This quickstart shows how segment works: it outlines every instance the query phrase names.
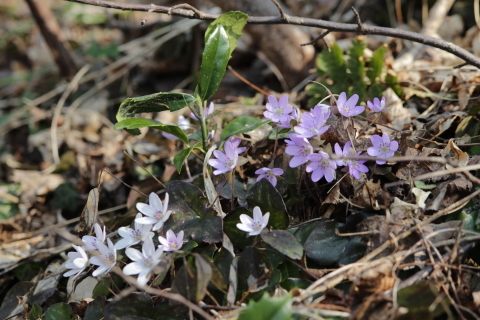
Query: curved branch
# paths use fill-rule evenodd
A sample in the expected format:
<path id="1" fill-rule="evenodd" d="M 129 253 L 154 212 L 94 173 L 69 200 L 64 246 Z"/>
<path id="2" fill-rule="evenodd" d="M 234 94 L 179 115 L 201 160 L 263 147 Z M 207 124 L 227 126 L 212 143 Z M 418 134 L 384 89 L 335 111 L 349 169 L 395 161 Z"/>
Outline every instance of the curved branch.
<path id="1" fill-rule="evenodd" d="M 399 29 L 366 25 L 362 24 L 362 33 L 368 35 L 381 35 L 408 40 L 444 50 L 464 60 L 468 64 L 470 64 L 480 69 L 480 58 L 466 50 L 449 42 L 436 38 L 413 32 Z M 198 10 L 152 5 L 130 4 L 99 0 L 65 0 L 67 1 L 109 8 L 132 11 L 148 11 L 173 15 L 193 19 L 197 19 L 209 21 L 214 20 L 221 15 L 204 13 Z M 252 16 L 248 18 L 247 23 L 252 24 L 287 24 L 321 28 L 330 31 L 337 31 L 359 33 L 359 24 L 353 24 L 339 23 L 316 19 L 307 18 L 292 16 L 288 16 L 287 22 L 282 16 Z"/>

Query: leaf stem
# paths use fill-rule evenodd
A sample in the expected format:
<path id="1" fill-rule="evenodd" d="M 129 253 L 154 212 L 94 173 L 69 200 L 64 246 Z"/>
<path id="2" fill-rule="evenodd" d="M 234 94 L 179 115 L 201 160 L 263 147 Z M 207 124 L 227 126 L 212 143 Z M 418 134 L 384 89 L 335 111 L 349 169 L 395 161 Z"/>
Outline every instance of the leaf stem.
<path id="1" fill-rule="evenodd" d="M 200 120 L 202 135 L 202 144 L 203 150 L 208 150 L 208 130 L 206 122 L 206 100 L 200 107 Z"/>

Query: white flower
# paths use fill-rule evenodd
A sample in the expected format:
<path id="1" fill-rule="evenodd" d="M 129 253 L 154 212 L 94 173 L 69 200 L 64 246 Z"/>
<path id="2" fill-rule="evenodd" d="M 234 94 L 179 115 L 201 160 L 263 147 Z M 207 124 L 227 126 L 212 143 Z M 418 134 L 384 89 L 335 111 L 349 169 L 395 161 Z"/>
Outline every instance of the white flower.
<path id="1" fill-rule="evenodd" d="M 123 272 L 126 275 L 133 275 L 137 274 L 139 275 L 137 280 L 139 285 L 143 286 L 147 283 L 154 268 L 160 262 L 160 258 L 163 253 L 163 248 L 161 245 L 156 251 L 152 239 L 147 238 L 143 244 L 141 252 L 133 248 L 127 248 L 125 253 L 133 262 L 129 264 L 124 267 Z"/>
<path id="2" fill-rule="evenodd" d="M 64 266 L 68 269 L 72 269 L 64 274 L 64 277 L 69 277 L 73 275 L 76 277 L 87 267 L 89 263 L 88 261 L 89 259 L 85 251 L 82 247 L 74 245 L 71 246 L 78 252 L 69 252 L 68 255 L 69 259 Z"/>
<path id="3" fill-rule="evenodd" d="M 96 223 L 94 226 L 96 237 L 92 236 L 84 236 L 83 235 L 82 240 L 85 245 L 83 248 L 85 251 L 89 251 L 98 250 L 98 245 L 99 243 L 104 244 L 106 235 L 105 230 L 105 226 L 103 227 L 103 231 L 99 224 Z"/>
<path id="4" fill-rule="evenodd" d="M 105 274 L 116 264 L 116 251 L 112 242 L 110 239 L 107 239 L 108 247 L 102 243 L 98 243 L 98 250 L 101 254 L 90 258 L 90 263 L 99 266 L 92 274 L 94 277 Z"/>
<path id="5" fill-rule="evenodd" d="M 140 224 L 135 220 L 134 225 L 135 229 L 127 227 L 120 227 L 118 230 L 118 234 L 123 238 L 116 242 L 114 246 L 116 250 L 122 249 L 137 244 L 141 241 L 145 241 L 147 237 L 148 238 L 153 238 L 154 233 L 150 231 L 153 225 L 149 224 Z M 137 213 L 136 218 L 140 218 L 142 217 L 141 213 Z"/>
<path id="6" fill-rule="evenodd" d="M 164 247 L 164 251 L 174 251 L 178 250 L 182 247 L 183 243 L 184 232 L 185 231 L 181 230 L 176 237 L 174 233 L 172 230 L 168 230 L 166 234 L 166 238 L 159 236 L 159 241 L 163 246 Z"/>
<path id="7" fill-rule="evenodd" d="M 253 209 L 253 219 L 249 216 L 245 214 L 240 214 L 240 219 L 242 223 L 237 223 L 237 228 L 243 231 L 248 232 L 250 236 L 260 234 L 263 229 L 267 226 L 269 218 L 270 213 L 268 212 L 262 216 L 261 210 L 258 206 Z"/>
<path id="8" fill-rule="evenodd" d="M 167 210 L 168 208 L 169 196 L 166 192 L 165 198 L 163 204 L 158 195 L 152 192 L 149 196 L 149 204 L 141 203 L 137 203 L 136 208 L 142 213 L 148 217 L 144 217 L 136 218 L 135 221 L 140 224 L 152 224 L 154 225 L 152 230 L 155 231 L 159 229 L 163 226 L 164 222 L 168 220 L 172 212 Z"/>

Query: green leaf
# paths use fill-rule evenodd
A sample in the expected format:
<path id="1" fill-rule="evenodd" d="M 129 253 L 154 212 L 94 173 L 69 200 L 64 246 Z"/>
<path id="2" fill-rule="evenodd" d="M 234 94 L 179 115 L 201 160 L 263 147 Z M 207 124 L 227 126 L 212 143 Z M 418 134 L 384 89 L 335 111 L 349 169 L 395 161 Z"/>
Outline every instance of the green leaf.
<path id="1" fill-rule="evenodd" d="M 399 290 L 398 289 L 397 298 L 399 306 L 404 307 L 406 312 L 397 318 L 402 320 L 411 319 L 426 319 L 449 318 L 445 314 L 451 314 L 450 307 L 450 301 L 447 297 L 442 295 L 435 285 L 426 281 L 418 281 L 413 284 Z"/>
<path id="2" fill-rule="evenodd" d="M 280 230 L 274 230 L 270 232 L 265 230 L 261 233 L 261 237 L 263 241 L 264 241 L 276 250 L 286 256 L 292 259 L 297 260 L 301 259 L 303 255 L 303 248 L 299 241 L 290 233 L 286 231 Z"/>
<path id="3" fill-rule="evenodd" d="M 119 300 L 113 301 L 107 304 L 103 310 L 104 318 L 106 320 L 118 320 L 122 319 L 135 320 L 145 320 L 154 319 L 155 315 L 152 297 L 145 293 L 132 293 L 127 296 Z"/>
<path id="4" fill-rule="evenodd" d="M 382 72 L 384 64 L 384 58 L 386 51 L 387 53 L 388 46 L 384 45 L 375 50 L 370 61 L 369 68 L 369 70 L 367 70 L 367 75 L 370 80 L 372 84 L 376 82 L 378 81 L 376 79 L 381 77 Z"/>
<path id="5" fill-rule="evenodd" d="M 365 62 L 364 51 L 366 47 L 365 42 L 357 39 L 353 39 L 352 46 L 349 51 L 349 58 L 347 64 L 349 71 L 349 78 L 353 86 L 349 94 L 359 94 L 359 101 L 364 101 L 366 97 L 366 84 L 364 79 L 365 75 Z"/>
<path id="6" fill-rule="evenodd" d="M 183 150 L 178 151 L 175 155 L 173 161 L 178 173 L 180 173 L 183 165 L 186 160 L 192 151 L 195 149 L 201 148 L 202 143 L 198 143 L 193 146 L 190 147 Z"/>
<path id="7" fill-rule="evenodd" d="M 105 296 L 101 296 L 96 298 L 92 301 L 87 306 L 83 320 L 99 320 L 104 318 L 103 314 L 103 310 L 107 302 Z"/>
<path id="8" fill-rule="evenodd" d="M 11 312 L 15 310 L 20 303 L 18 297 L 22 297 L 28 294 L 33 287 L 35 283 L 31 282 L 23 281 L 25 282 L 19 282 L 14 285 L 10 288 L 8 292 L 3 299 L 3 301 L 0 307 L 0 319 L 5 319 L 9 316 Z"/>
<path id="9" fill-rule="evenodd" d="M 273 274 L 273 267 L 265 251 L 258 248 L 251 247 L 247 247 L 242 252 L 238 261 L 237 271 L 238 287 L 237 296 L 241 296 L 242 293 L 252 289 L 252 285 L 254 290 L 268 284 L 270 278 Z"/>
<path id="10" fill-rule="evenodd" d="M 200 80 L 197 92 L 201 101 L 206 101 L 216 92 L 225 73 L 228 62 L 230 58 L 230 45 L 228 36 L 226 31 L 222 24 L 216 24 L 211 31 L 206 34 L 205 43 L 205 48 L 202 57 L 202 63 L 200 71 Z"/>
<path id="11" fill-rule="evenodd" d="M 235 11 L 231 11 L 224 14 L 219 17 L 210 24 L 206 31 L 205 36 L 205 43 L 215 29 L 217 24 L 221 24 L 225 30 L 227 34 L 229 42 L 229 50 L 230 58 L 233 51 L 236 47 L 236 43 L 242 34 L 244 26 L 247 24 L 248 15 L 242 12 Z"/>
<path id="12" fill-rule="evenodd" d="M 41 319 L 42 313 L 42 309 L 39 305 L 35 304 L 34 303 L 31 307 L 30 305 L 30 309 L 27 315 L 27 319 L 30 320 L 34 320 Z"/>
<path id="13" fill-rule="evenodd" d="M 45 316 L 45 320 L 70 320 L 72 315 L 72 310 L 70 305 L 65 303 L 59 303 L 52 305 L 46 312 Z"/>
<path id="14" fill-rule="evenodd" d="M 269 123 L 269 121 L 264 121 L 260 119 L 254 117 L 246 116 L 239 116 L 227 124 L 222 131 L 220 136 L 221 140 L 226 140 L 231 136 L 243 133 L 249 132 L 256 129 L 265 124 Z"/>
<path id="15" fill-rule="evenodd" d="M 121 121 L 127 119 L 135 117 L 137 114 L 147 112 L 159 112 L 168 110 L 175 111 L 182 109 L 195 101 L 194 97 L 190 95 L 182 93 L 156 93 L 154 94 L 132 98 L 128 98 L 122 102 L 116 116 L 117 121 Z"/>
<path id="16" fill-rule="evenodd" d="M 343 51 L 336 43 L 331 46 L 331 51 L 324 50 L 318 55 L 317 62 L 317 66 L 320 72 L 320 75 L 329 74 L 329 78 L 333 80 L 333 82 L 339 84 L 343 84 L 344 90 L 341 90 L 338 92 L 347 91 L 348 84 L 345 80 L 347 79 L 347 72 L 345 60 L 343 56 Z"/>
<path id="17" fill-rule="evenodd" d="M 170 196 L 170 202 L 169 207 L 173 212 L 169 219 L 165 224 L 163 230 L 167 230 L 171 229 L 176 233 L 183 229 L 186 235 L 191 235 L 192 240 L 198 243 L 203 242 L 214 243 L 222 241 L 222 219 L 216 213 L 214 209 L 210 206 L 206 197 L 199 188 L 189 183 L 180 181 L 172 181 L 168 187 L 168 193 Z"/>
<path id="18" fill-rule="evenodd" d="M 416 187 L 421 189 L 428 190 L 433 189 L 437 187 L 436 185 L 428 185 L 426 184 L 422 181 L 414 181 L 415 188 Z"/>
<path id="19" fill-rule="evenodd" d="M 287 229 L 289 222 L 289 218 L 287 213 L 285 204 L 282 197 L 276 188 L 266 179 L 261 179 L 250 189 L 247 195 L 247 200 L 249 208 L 253 210 L 254 207 L 259 206 L 263 214 L 270 212 L 270 216 L 268 226 L 277 229 Z"/>
<path id="20" fill-rule="evenodd" d="M 295 235 L 300 241 L 304 240 L 304 250 L 309 258 L 323 266 L 332 266 L 337 264 L 346 246 L 349 242 L 349 237 L 341 236 L 336 233 L 336 229 L 343 226 L 343 224 L 332 221 L 321 221 L 303 225 L 296 231 Z"/>
<path id="21" fill-rule="evenodd" d="M 119 130 L 124 129 L 129 130 L 147 127 L 157 129 L 171 134 L 177 137 L 187 145 L 189 141 L 187 136 L 183 130 L 179 127 L 177 125 L 163 124 L 157 121 L 149 119 L 141 118 L 133 118 L 129 119 L 125 119 L 115 124 L 114 129 Z"/>
<path id="22" fill-rule="evenodd" d="M 274 320 L 292 320 L 292 312 L 291 308 L 292 304 L 291 296 L 287 295 L 283 297 L 270 297 L 266 293 L 258 302 L 252 301 L 248 304 L 247 308 L 239 314 L 238 320 L 263 320 L 267 319 Z"/>

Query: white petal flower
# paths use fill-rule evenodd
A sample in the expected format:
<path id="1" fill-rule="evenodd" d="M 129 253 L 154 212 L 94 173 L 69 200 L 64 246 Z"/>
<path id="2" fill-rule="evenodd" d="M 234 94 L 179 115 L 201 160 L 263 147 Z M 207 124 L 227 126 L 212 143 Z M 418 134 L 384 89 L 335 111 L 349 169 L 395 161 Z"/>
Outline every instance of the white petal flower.
<path id="1" fill-rule="evenodd" d="M 139 285 L 143 286 L 147 283 L 153 270 L 158 264 L 163 253 L 163 248 L 161 245 L 156 251 L 152 239 L 147 238 L 143 244 L 141 252 L 133 248 L 127 248 L 125 253 L 133 262 L 129 264 L 124 267 L 123 271 L 125 275 L 133 275 L 137 274 L 139 275 L 137 279 Z"/>
<path id="2" fill-rule="evenodd" d="M 143 214 L 147 216 L 145 217 L 136 218 L 135 221 L 140 224 L 152 224 L 154 225 L 152 230 L 155 231 L 159 229 L 163 226 L 164 222 L 168 220 L 172 212 L 167 210 L 168 208 L 169 196 L 166 192 L 165 198 L 163 204 L 158 195 L 152 192 L 149 196 L 149 204 L 141 203 L 137 203 L 136 208 Z"/>
<path id="3" fill-rule="evenodd" d="M 107 239 L 108 247 L 102 243 L 98 243 L 98 250 L 100 253 L 100 255 L 97 255 L 90 258 L 90 263 L 98 266 L 98 268 L 92 273 L 93 277 L 105 274 L 116 264 L 116 257 L 117 259 L 116 251 L 112 242 L 110 239 Z"/>
<path id="4" fill-rule="evenodd" d="M 106 235 L 105 230 L 105 226 L 103 227 L 103 231 L 102 229 L 98 223 L 97 222 L 94 226 L 96 237 L 92 236 L 84 236 L 83 235 L 82 240 L 85 245 L 83 248 L 86 251 L 98 250 L 98 244 L 100 243 L 104 244 L 105 242 Z"/>
<path id="5" fill-rule="evenodd" d="M 166 238 L 159 236 L 159 242 L 163 245 L 164 251 L 174 251 L 178 250 L 182 247 L 183 243 L 184 232 L 185 231 L 181 230 L 176 237 L 174 233 L 172 230 L 168 230 L 166 234 Z"/>
<path id="6" fill-rule="evenodd" d="M 242 223 L 238 223 L 237 228 L 243 231 L 248 232 L 250 236 L 260 234 L 263 229 L 267 226 L 269 218 L 270 213 L 268 212 L 262 216 L 261 210 L 258 206 L 253 209 L 253 219 L 249 216 L 245 214 L 240 214 L 240 219 Z"/>
<path id="7" fill-rule="evenodd" d="M 148 238 L 153 238 L 154 233 L 150 231 L 153 225 L 149 224 L 140 224 L 135 220 L 134 225 L 135 229 L 127 227 L 120 227 L 118 230 L 118 234 L 123 238 L 115 243 L 115 249 L 118 250 L 137 244 L 142 241 L 144 241 Z M 137 213 L 136 218 L 140 218 L 142 217 L 141 213 Z"/>
<path id="8" fill-rule="evenodd" d="M 63 277 L 69 277 L 73 275 L 76 277 L 87 267 L 89 263 L 89 259 L 85 251 L 82 247 L 74 245 L 71 246 L 78 252 L 69 252 L 68 255 L 69 259 L 65 264 L 66 269 L 71 269 L 71 270 L 65 273 Z"/>

